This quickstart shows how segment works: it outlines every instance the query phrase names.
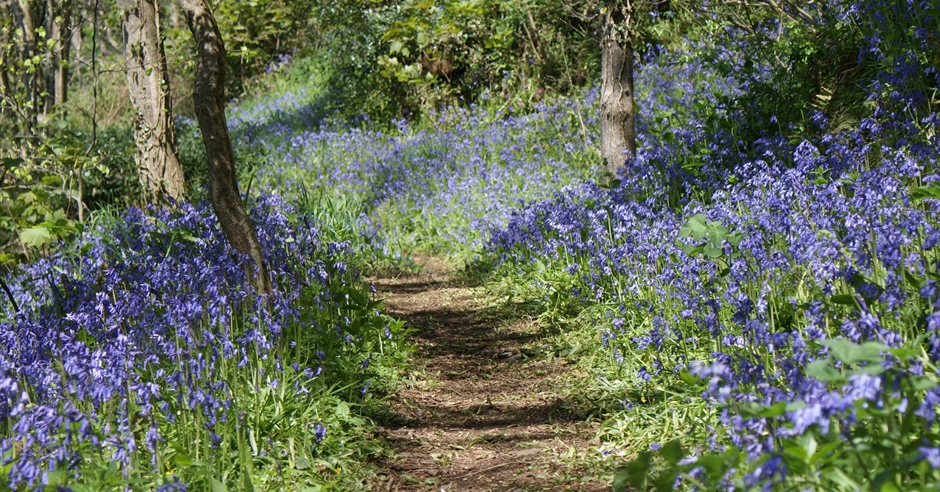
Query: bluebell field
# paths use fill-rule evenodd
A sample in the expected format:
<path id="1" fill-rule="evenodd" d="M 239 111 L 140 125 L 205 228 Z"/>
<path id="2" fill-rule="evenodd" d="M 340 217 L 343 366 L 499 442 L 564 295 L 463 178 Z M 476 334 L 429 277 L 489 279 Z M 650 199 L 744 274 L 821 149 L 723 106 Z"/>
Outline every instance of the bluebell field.
<path id="1" fill-rule="evenodd" d="M 358 276 L 356 266 L 427 250 L 496 263 L 495 278 L 525 286 L 548 306 L 563 298 L 592 323 L 583 342 L 601 357 L 589 367 L 604 398 L 618 402 L 606 429 L 647 418 L 653 429 L 642 436 L 614 433 L 597 458 L 629 462 L 617 479 L 643 487 L 739 490 L 935 490 L 940 484 L 940 285 L 940 126 L 933 3 L 838 2 L 837 17 L 819 22 L 866 23 L 859 63 L 882 67 L 865 85 L 864 115 L 844 122 L 810 106 L 801 122 L 756 121 L 746 102 L 757 85 L 774 83 L 774 66 L 744 64 L 749 41 L 728 31 L 733 44 L 650 50 L 637 66 L 639 152 L 616 182 L 597 185 L 597 89 L 550 103 L 525 101 L 495 87 L 477 107 L 442 109 L 420 124 L 402 121 L 390 132 L 366 122 L 337 122 L 322 113 L 315 91 L 292 90 L 231 110 L 235 145 L 256 155 L 253 214 L 279 289 L 270 305 L 250 295 L 243 262 L 229 251 L 205 206 L 183 205 L 177 212 L 132 210 L 87 230 L 72 250 L 35 262 L 12 283 L 20 310 L 0 322 L 0 457 L 12 489 L 85 481 L 117 487 L 155 471 L 159 490 L 183 490 L 187 482 L 291 479 L 281 470 L 335 469 L 341 448 L 330 440 L 361 428 L 348 404 L 394 379 L 379 369 L 402 338 L 403 326 L 385 316 Z M 911 50 L 898 53 L 897 25 L 910 26 Z M 282 414 L 263 414 L 274 400 Z M 300 443 L 280 440 L 285 435 L 305 436 Z"/>
<path id="2" fill-rule="evenodd" d="M 559 191 L 553 199 L 532 203 L 513 214 L 507 226 L 492 233 L 487 249 L 551 290 L 602 306 L 601 342 L 620 369 L 597 375 L 602 379 L 626 379 L 626 385 L 648 389 L 622 401 L 625 419 L 649 406 L 651 398 L 680 403 L 699 397 L 718 414 L 661 437 L 677 442 L 647 442 L 655 453 L 644 452 L 621 472 L 622 482 L 667 489 L 680 483 L 706 489 L 932 490 L 940 484 L 940 433 L 935 425 L 940 395 L 940 340 L 937 241 L 940 143 L 936 99 L 937 65 L 912 51 L 894 59 L 892 68 L 876 75 L 867 98 L 873 110 L 850 128 L 834 131 L 826 113 L 810 111 L 811 132 L 785 127 L 745 143 L 735 135 L 738 126 L 714 126 L 709 120 L 725 108 L 707 103 L 713 94 L 744 94 L 753 80 L 712 78 L 700 89 L 690 85 L 709 71 L 687 64 L 683 100 L 641 99 L 646 129 L 660 123 L 660 131 L 643 134 L 641 149 L 615 190 L 586 184 Z M 873 34 L 858 57 L 884 60 L 887 43 Z M 644 69 L 643 83 L 672 89 L 676 81 L 646 78 L 669 54 Z M 743 122 L 745 114 L 722 114 L 724 121 Z M 706 442 L 682 442 L 684 435 L 707 436 Z M 663 120 L 684 108 L 685 121 Z M 564 274 L 544 275 L 544 265 Z M 734 63 L 734 53 L 719 53 Z"/>
<path id="3" fill-rule="evenodd" d="M 744 101 L 757 84 L 773 84 L 773 66 L 746 66 L 740 52 L 755 48 L 743 40 L 717 47 L 692 46 L 683 51 L 654 50 L 639 66 L 639 153 L 613 188 L 587 181 L 599 159 L 590 150 L 597 138 L 596 92 L 521 112 L 512 106 L 447 110 L 416 130 L 402 124 L 397 133 L 340 129 L 299 132 L 282 127 L 267 134 L 257 125 L 250 137 L 266 141 L 275 157 L 297 166 L 272 166 L 260 172 L 281 179 L 302 176 L 357 199 L 386 243 L 476 252 L 478 244 L 503 267 L 496 273 L 541 292 L 547 300 L 567 296 L 598 315 L 597 350 L 607 350 L 609 363 L 593 370 L 625 409 L 612 419 L 628 419 L 656 403 L 702 402 L 698 412 L 643 443 L 666 453 L 645 453 L 630 464 L 637 480 L 675 480 L 703 488 L 832 488 L 934 487 L 940 479 L 940 435 L 934 425 L 938 402 L 937 259 L 938 154 L 936 102 L 937 67 L 927 55 L 929 30 L 912 30 L 923 42 L 907 53 L 896 54 L 886 32 L 901 23 L 931 26 L 931 17 L 913 6 L 889 16 L 857 17 L 860 8 L 889 8 L 873 1 L 864 5 L 845 3 L 835 22 L 871 22 L 859 60 L 888 68 L 874 75 L 866 88 L 868 113 L 851 123 L 830 121 L 828 113 L 809 107 L 804 122 L 779 123 L 773 115 L 753 129 L 754 116 L 728 100 Z M 629 434 L 611 446 L 636 451 Z M 665 444 L 676 437 L 681 447 Z"/>

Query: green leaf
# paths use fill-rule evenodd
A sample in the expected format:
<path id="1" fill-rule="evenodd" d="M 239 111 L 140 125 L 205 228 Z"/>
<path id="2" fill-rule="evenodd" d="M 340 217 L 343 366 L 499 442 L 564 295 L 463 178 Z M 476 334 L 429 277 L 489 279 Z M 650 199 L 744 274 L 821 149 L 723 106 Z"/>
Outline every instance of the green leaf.
<path id="1" fill-rule="evenodd" d="M 847 375 L 852 375 L 865 374 L 869 375 L 876 376 L 883 374 L 888 369 L 883 366 L 879 364 L 874 364 L 872 365 L 868 365 L 849 371 L 848 371 Z"/>
<path id="2" fill-rule="evenodd" d="M 840 468 L 833 468 L 826 471 L 824 475 L 830 480 L 846 488 L 853 490 L 862 490 L 861 485 L 847 475 Z"/>
<path id="3" fill-rule="evenodd" d="M 53 238 L 49 231 L 46 227 L 40 226 L 26 229 L 20 232 L 20 236 L 22 240 L 27 246 L 40 247 L 52 242 Z"/>
<path id="4" fill-rule="evenodd" d="M 905 278 L 914 288 L 919 289 L 922 287 L 922 280 L 914 276 L 911 272 L 906 269 L 905 268 L 903 272 Z"/>
<path id="5" fill-rule="evenodd" d="M 228 492 L 227 486 L 223 483 L 214 478 L 210 477 L 209 482 L 210 480 L 211 492 Z"/>
<path id="6" fill-rule="evenodd" d="M 627 462 L 626 467 L 620 470 L 615 477 L 612 487 L 615 492 L 621 492 L 625 490 L 627 484 L 637 488 L 643 488 L 652 465 L 651 460 L 652 455 L 647 450 L 640 453 L 636 459 Z"/>
<path id="7" fill-rule="evenodd" d="M 812 433 L 808 433 L 803 436 L 802 441 L 802 445 L 808 456 L 813 456 L 818 448 L 818 444 L 813 434 Z"/>
<path id="8" fill-rule="evenodd" d="M 774 418 L 784 414 L 787 410 L 787 406 L 786 402 L 780 402 L 773 405 L 769 406 L 754 402 L 742 402 L 740 406 L 741 414 L 746 417 L 751 418 L 755 417 Z"/>
<path id="9" fill-rule="evenodd" d="M 901 347 L 893 348 L 888 348 L 888 352 L 894 355 L 900 359 L 907 359 L 913 357 L 919 357 L 922 353 L 922 351 L 908 346 Z"/>
<path id="10" fill-rule="evenodd" d="M 250 473 L 249 474 L 247 469 L 243 469 L 243 492 L 254 492 L 255 489 L 253 483 Z"/>
<path id="11" fill-rule="evenodd" d="M 860 345 L 854 343 L 849 340 L 841 338 L 822 340 L 821 344 L 830 348 L 833 357 L 847 364 L 855 364 L 861 362 L 880 362 L 884 360 L 881 351 L 887 351 L 888 347 L 875 342 L 866 342 Z"/>
<path id="12" fill-rule="evenodd" d="M 837 304 L 855 307 L 857 303 L 853 295 L 847 294 L 837 294 L 839 295 L 834 295 L 829 299 L 833 304 Z"/>
<path id="13" fill-rule="evenodd" d="M 675 490 L 675 482 L 677 475 L 678 477 L 679 469 L 673 468 L 660 473 L 654 480 L 654 486 L 657 492 L 670 492 Z"/>
<path id="14" fill-rule="evenodd" d="M 917 187 L 912 190 L 910 194 L 911 199 L 916 203 L 921 202 L 926 199 L 940 199 L 940 188 L 933 186 L 926 186 L 924 187 Z"/>
<path id="15" fill-rule="evenodd" d="M 188 467 L 193 465 L 193 460 L 187 453 L 178 452 L 172 456 L 171 461 L 178 467 Z"/>
<path id="16" fill-rule="evenodd" d="M 630 471 L 626 468 L 621 468 L 615 476 L 612 484 L 612 488 L 613 492 L 624 492 L 626 488 L 629 483 Z"/>
<path id="17" fill-rule="evenodd" d="M 830 366 L 830 359 L 819 359 L 806 366 L 805 371 L 806 375 L 810 376 L 820 381 L 839 381 L 844 379 L 842 374 L 837 370 Z"/>
<path id="18" fill-rule="evenodd" d="M 430 39 L 427 33 L 423 31 L 419 31 L 416 36 L 416 41 L 419 47 L 423 47 L 429 44 Z"/>
<path id="19" fill-rule="evenodd" d="M 346 402 L 340 402 L 336 407 L 336 414 L 340 417 L 344 419 L 349 417 L 350 412 L 350 408 Z"/>
<path id="20" fill-rule="evenodd" d="M 914 376 L 910 378 L 912 388 L 915 392 L 919 392 L 936 388 L 939 384 L 937 382 L 927 377 L 923 376 Z"/>
<path id="21" fill-rule="evenodd" d="M 680 227 L 679 233 L 679 237 L 683 238 L 687 237 L 691 237 L 696 241 L 702 240 L 708 232 L 706 225 L 706 217 L 702 214 L 696 214 L 688 220 L 685 224 Z"/>
<path id="22" fill-rule="evenodd" d="M 696 463 L 702 467 L 710 483 L 714 484 L 723 478 L 726 472 L 732 467 L 737 465 L 738 460 L 740 453 L 737 448 L 733 448 L 720 455 L 708 454 L 699 457 Z"/>
<path id="23" fill-rule="evenodd" d="M 686 453 L 678 439 L 675 439 L 663 445 L 659 453 L 660 456 L 668 463 L 673 466 L 678 465 L 679 461 L 686 455 Z"/>
<path id="24" fill-rule="evenodd" d="M 17 200 L 27 205 L 31 204 L 38 200 L 38 196 L 32 192 L 25 192 L 17 196 Z"/>
<path id="25" fill-rule="evenodd" d="M 8 157 L 4 158 L 0 162 L 0 166 L 8 170 L 12 170 L 16 168 L 21 165 L 24 161 L 20 158 L 12 158 Z"/>
<path id="26" fill-rule="evenodd" d="M 702 379 L 695 376 L 686 370 L 682 370 L 679 374 L 679 379 L 688 385 L 692 385 L 697 386 L 702 384 Z"/>
<path id="27" fill-rule="evenodd" d="M 809 460 L 810 464 L 816 465 L 829 458 L 830 453 L 839 449 L 843 446 L 842 442 L 838 440 L 824 444 L 818 448 L 811 456 Z M 837 457 L 839 453 L 837 453 L 833 458 Z"/>
<path id="28" fill-rule="evenodd" d="M 714 246 L 720 246 L 723 242 L 729 231 L 721 222 L 713 221 L 708 221 L 707 224 L 708 231 L 707 236 Z"/>
<path id="29" fill-rule="evenodd" d="M 702 253 L 704 249 L 703 246 L 698 245 L 694 245 L 679 243 L 679 247 L 687 254 L 691 256 L 696 256 L 701 253 Z"/>
<path id="30" fill-rule="evenodd" d="M 809 455 L 804 447 L 798 443 L 789 440 L 784 442 L 783 448 L 786 455 L 790 459 L 787 461 L 794 461 L 802 463 L 806 463 L 810 455 Z"/>
<path id="31" fill-rule="evenodd" d="M 722 248 L 711 246 L 713 245 L 706 244 L 703 249 L 706 256 L 713 259 L 720 258 L 723 254 L 723 250 Z"/>

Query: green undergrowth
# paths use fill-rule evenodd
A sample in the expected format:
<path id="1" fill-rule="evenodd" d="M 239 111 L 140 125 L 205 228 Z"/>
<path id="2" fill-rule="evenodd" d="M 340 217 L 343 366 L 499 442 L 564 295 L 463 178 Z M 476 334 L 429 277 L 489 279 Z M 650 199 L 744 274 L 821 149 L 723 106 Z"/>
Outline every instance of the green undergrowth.
<path id="1" fill-rule="evenodd" d="M 527 265 L 507 264 L 494 268 L 479 264 L 475 267 L 486 280 L 487 289 L 495 299 L 507 306 L 521 306 L 537 320 L 546 336 L 540 349 L 532 352 L 532 356 L 563 358 L 586 377 L 577 379 L 568 389 L 566 397 L 580 402 L 586 414 L 601 421 L 597 437 L 601 444 L 591 459 L 596 467 L 614 467 L 618 458 L 632 458 L 652 445 L 680 438 L 689 442 L 704 442 L 712 433 L 708 426 L 714 425 L 717 411 L 697 397 L 703 383 L 695 378 L 643 381 L 637 377 L 638 368 L 652 367 L 657 355 L 650 351 L 617 353 L 605 342 L 602 327 L 610 323 L 611 313 L 619 309 L 617 302 L 588 300 L 572 294 L 572 290 L 581 284 L 577 278 L 560 269 L 536 261 Z M 639 317 L 624 324 L 634 328 L 635 333 L 626 332 L 619 336 L 628 341 L 632 335 L 645 335 L 650 320 Z"/>

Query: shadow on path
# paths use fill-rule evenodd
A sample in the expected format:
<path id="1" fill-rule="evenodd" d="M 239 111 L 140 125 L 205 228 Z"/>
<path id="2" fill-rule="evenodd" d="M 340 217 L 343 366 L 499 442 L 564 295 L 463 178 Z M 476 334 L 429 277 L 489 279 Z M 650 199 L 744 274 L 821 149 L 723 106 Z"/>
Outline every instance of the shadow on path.
<path id="1" fill-rule="evenodd" d="M 527 318 L 484 307 L 476 297 L 481 290 L 461 284 L 438 264 L 435 273 L 372 280 L 382 297 L 386 299 L 389 313 L 417 330 L 412 336 L 416 346 L 414 384 L 402 388 L 390 403 L 392 410 L 406 417 L 403 426 L 382 430 L 397 454 L 383 463 L 384 472 L 375 478 L 374 490 L 403 491 L 610 491 L 609 482 L 591 476 L 583 465 L 585 455 L 592 452 L 597 424 L 586 419 L 578 406 L 559 397 L 559 385 L 570 384 L 571 378 L 582 377 L 560 359 L 528 359 L 522 355 L 527 346 L 540 342 L 538 325 Z"/>

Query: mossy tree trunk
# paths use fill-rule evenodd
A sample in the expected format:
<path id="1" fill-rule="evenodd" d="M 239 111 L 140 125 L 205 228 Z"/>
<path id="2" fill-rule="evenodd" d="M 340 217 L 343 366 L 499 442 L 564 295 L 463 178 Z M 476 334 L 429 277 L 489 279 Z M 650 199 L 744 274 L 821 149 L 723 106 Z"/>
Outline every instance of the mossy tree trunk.
<path id="1" fill-rule="evenodd" d="M 126 70 L 130 99 L 136 111 L 135 127 L 138 173 L 149 202 L 160 202 L 167 198 L 180 199 L 185 193 L 184 175 L 177 155 L 177 146 L 169 93 L 167 64 L 160 31 L 159 14 L 155 0 L 117 0 L 120 9 L 126 59 Z"/>
<path id="2" fill-rule="evenodd" d="M 632 0 L 614 1 L 608 0 L 605 4 L 601 48 L 602 81 L 600 118 L 602 155 L 605 161 L 605 171 L 615 177 L 624 171 L 626 159 L 636 154 L 636 142 L 634 122 L 633 36 L 634 24 Z"/>
<path id="3" fill-rule="evenodd" d="M 210 198 L 223 230 L 230 243 L 239 253 L 249 256 L 255 265 L 251 275 L 252 281 L 260 294 L 271 295 L 272 287 L 265 263 L 262 249 L 253 226 L 250 221 L 239 192 L 236 177 L 234 155 L 225 117 L 225 80 L 226 54 L 224 44 L 213 13 L 205 0 L 180 0 L 180 5 L 197 45 L 198 59 L 193 95 L 196 114 L 207 155 Z"/>

